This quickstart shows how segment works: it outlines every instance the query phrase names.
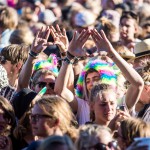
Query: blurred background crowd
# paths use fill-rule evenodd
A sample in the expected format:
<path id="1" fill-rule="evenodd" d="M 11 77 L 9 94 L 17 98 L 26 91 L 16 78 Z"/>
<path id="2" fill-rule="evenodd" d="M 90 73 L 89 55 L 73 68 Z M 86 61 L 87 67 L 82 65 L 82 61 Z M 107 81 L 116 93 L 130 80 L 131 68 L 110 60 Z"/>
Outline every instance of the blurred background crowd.
<path id="1" fill-rule="evenodd" d="M 5 150 L 110 150 L 150 150 L 150 0 L 0 0 L 0 149 Z"/>

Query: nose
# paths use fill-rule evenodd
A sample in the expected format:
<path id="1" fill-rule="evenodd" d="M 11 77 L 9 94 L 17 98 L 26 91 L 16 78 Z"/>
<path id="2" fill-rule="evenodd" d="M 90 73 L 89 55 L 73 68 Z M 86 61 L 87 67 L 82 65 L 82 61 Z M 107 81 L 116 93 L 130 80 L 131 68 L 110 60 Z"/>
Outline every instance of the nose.
<path id="1" fill-rule="evenodd" d="M 108 103 L 105 107 L 106 112 L 109 112 L 111 109 L 111 105 L 109 104 Z"/>
<path id="2" fill-rule="evenodd" d="M 126 26 L 122 26 L 121 29 L 121 30 L 126 31 L 127 27 L 126 29 Z"/>

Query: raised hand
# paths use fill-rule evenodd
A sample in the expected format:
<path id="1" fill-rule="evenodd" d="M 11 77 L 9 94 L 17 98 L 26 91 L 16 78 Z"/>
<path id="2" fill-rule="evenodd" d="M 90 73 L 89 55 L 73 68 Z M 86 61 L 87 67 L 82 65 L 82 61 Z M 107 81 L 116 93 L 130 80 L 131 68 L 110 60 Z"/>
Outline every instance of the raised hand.
<path id="1" fill-rule="evenodd" d="M 31 47 L 31 51 L 32 51 L 37 54 L 44 50 L 45 48 L 46 50 L 47 45 L 47 41 L 50 34 L 50 29 L 51 28 L 47 27 L 46 28 L 44 31 L 43 26 L 38 33 L 37 33 L 35 38 Z"/>
<path id="2" fill-rule="evenodd" d="M 90 30 L 83 30 L 79 35 L 78 37 L 77 32 L 76 30 L 73 36 L 73 38 L 70 43 L 68 50 L 70 53 L 71 54 L 74 56 L 79 57 L 88 55 L 88 54 L 87 52 L 83 50 L 83 47 L 88 38 L 89 38 L 90 34 Z"/>
<path id="3" fill-rule="evenodd" d="M 93 40 L 95 43 L 99 53 L 101 51 L 105 51 L 108 52 L 112 50 L 110 49 L 114 49 L 113 48 L 111 44 L 107 38 L 103 30 L 99 31 L 101 32 L 99 34 L 98 31 L 96 29 L 92 29 L 94 30 L 91 30 L 91 35 L 93 39 Z"/>
<path id="4" fill-rule="evenodd" d="M 52 44 L 56 44 L 59 48 L 61 53 L 66 52 L 68 48 L 69 44 L 69 43 L 66 33 L 66 31 L 63 27 L 63 30 L 61 31 L 59 26 L 57 23 L 56 28 L 56 29 L 52 26 L 50 27 L 51 31 L 51 34 L 54 40 L 54 43 Z M 50 45 L 53 43 L 49 42 L 49 46 Z"/>

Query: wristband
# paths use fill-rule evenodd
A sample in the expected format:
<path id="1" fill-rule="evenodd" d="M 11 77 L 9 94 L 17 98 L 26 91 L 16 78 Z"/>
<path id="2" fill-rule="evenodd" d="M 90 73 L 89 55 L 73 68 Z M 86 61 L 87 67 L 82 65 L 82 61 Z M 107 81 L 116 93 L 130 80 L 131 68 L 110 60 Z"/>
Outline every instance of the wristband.
<path id="1" fill-rule="evenodd" d="M 67 57 L 66 57 L 62 60 L 64 61 L 68 64 L 73 64 L 74 62 L 74 60 L 71 60 Z"/>
<path id="2" fill-rule="evenodd" d="M 68 50 L 67 52 L 67 56 L 72 59 L 76 56 L 73 56 Z"/>
<path id="3" fill-rule="evenodd" d="M 29 52 L 29 55 L 35 59 L 37 57 L 35 56 Z"/>
<path id="4" fill-rule="evenodd" d="M 32 51 L 30 51 L 29 54 L 33 55 L 35 57 L 39 55 L 39 53 L 36 53 Z"/>

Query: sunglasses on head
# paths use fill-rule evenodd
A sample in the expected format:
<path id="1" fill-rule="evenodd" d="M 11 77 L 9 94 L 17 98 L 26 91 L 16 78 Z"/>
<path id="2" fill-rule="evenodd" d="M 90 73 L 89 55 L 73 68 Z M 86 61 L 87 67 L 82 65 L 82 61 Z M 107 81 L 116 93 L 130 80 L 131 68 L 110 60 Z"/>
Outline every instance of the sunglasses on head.
<path id="1" fill-rule="evenodd" d="M 52 83 L 42 82 L 43 81 L 39 82 L 36 84 L 40 87 L 38 88 L 43 88 L 48 85 L 50 87 L 48 88 L 54 89 L 55 83 L 50 82 Z"/>
<path id="2" fill-rule="evenodd" d="M 124 11 L 122 15 L 123 16 L 130 16 L 136 20 L 138 20 L 138 16 L 135 12 L 131 11 Z"/>

